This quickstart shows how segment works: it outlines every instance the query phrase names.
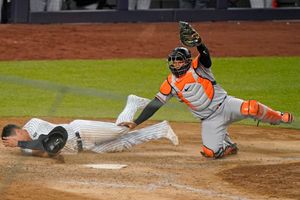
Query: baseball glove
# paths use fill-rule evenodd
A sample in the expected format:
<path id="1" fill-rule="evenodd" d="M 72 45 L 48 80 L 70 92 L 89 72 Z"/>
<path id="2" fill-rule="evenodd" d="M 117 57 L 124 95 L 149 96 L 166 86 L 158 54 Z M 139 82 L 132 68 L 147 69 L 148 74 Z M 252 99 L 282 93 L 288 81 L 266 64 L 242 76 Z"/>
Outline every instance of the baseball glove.
<path id="1" fill-rule="evenodd" d="M 181 21 L 179 21 L 180 35 L 180 40 L 182 44 L 188 47 L 194 47 L 200 45 L 202 40 L 201 39 L 201 38 L 197 31 L 193 28 L 192 27 L 189 23 Z"/>

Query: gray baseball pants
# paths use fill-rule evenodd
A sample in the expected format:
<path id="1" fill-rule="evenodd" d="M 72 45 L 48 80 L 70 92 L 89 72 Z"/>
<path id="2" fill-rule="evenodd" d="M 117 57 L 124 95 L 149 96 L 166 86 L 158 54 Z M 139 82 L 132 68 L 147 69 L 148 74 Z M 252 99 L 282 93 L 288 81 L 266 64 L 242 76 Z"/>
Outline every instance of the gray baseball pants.
<path id="1" fill-rule="evenodd" d="M 228 96 L 224 101 L 220 107 L 208 118 L 202 121 L 202 137 L 203 145 L 212 150 L 216 152 L 221 148 L 225 149 L 225 145 L 226 141 L 232 143 L 230 139 L 228 133 L 227 128 L 231 123 L 247 118 L 241 114 L 240 110 L 243 100 L 230 96 Z"/>

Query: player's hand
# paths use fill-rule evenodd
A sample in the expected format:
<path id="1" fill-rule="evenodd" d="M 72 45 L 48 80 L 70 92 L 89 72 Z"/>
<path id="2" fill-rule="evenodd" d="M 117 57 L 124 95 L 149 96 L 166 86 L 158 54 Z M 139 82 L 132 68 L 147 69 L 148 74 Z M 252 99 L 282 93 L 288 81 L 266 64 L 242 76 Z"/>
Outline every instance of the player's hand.
<path id="1" fill-rule="evenodd" d="M 130 128 L 128 129 L 133 129 L 138 125 L 134 122 L 123 122 L 117 125 L 120 126 L 124 126 Z"/>
<path id="2" fill-rule="evenodd" d="M 9 147 L 17 147 L 18 144 L 18 140 L 16 136 L 11 136 L 9 137 L 3 137 L 3 142 L 4 146 Z"/>

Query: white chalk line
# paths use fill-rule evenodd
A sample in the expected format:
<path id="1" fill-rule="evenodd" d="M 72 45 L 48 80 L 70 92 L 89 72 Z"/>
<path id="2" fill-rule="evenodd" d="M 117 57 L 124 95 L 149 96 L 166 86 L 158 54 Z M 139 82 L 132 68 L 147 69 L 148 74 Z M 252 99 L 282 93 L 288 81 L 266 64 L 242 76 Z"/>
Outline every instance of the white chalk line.
<path id="1" fill-rule="evenodd" d="M 223 199 L 238 200 L 251 200 L 248 198 L 239 196 L 231 194 L 227 194 L 207 189 L 195 188 L 188 185 L 183 185 L 174 183 L 170 183 L 169 181 L 156 184 L 154 183 L 143 185 L 128 184 L 118 183 L 112 183 L 93 181 L 59 181 L 59 183 L 70 185 L 76 185 L 99 186 L 113 188 L 123 188 L 136 189 L 148 191 L 152 191 L 158 189 L 160 189 L 166 187 L 174 187 L 174 188 L 190 192 L 197 193 L 202 195 L 206 195 L 212 197 L 218 197 Z M 53 189 L 64 190 L 63 188 L 56 185 L 57 186 Z"/>
<path id="2" fill-rule="evenodd" d="M 230 194 L 227 194 L 219 192 L 212 190 L 205 189 L 195 188 L 185 185 L 176 184 L 172 184 L 170 185 L 179 189 L 182 189 L 196 193 L 204 194 L 213 197 L 221 197 L 226 199 L 239 200 L 249 200 L 249 198 L 242 197 Z"/>

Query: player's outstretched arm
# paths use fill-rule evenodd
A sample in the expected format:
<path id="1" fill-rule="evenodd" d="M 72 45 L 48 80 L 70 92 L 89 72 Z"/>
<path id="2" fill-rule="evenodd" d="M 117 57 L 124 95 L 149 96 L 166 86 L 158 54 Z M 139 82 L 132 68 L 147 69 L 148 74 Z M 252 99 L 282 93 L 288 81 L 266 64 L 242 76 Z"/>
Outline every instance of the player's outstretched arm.
<path id="1" fill-rule="evenodd" d="M 197 49 L 200 55 L 198 61 L 198 66 L 200 66 L 200 64 L 206 68 L 212 67 L 211 66 L 212 62 L 211 61 L 210 54 L 208 49 L 203 42 L 202 39 L 199 34 L 190 24 L 186 22 L 181 21 L 179 22 L 180 36 L 180 40 L 182 44 L 188 47 L 197 47 Z"/>
<path id="2" fill-rule="evenodd" d="M 206 68 L 210 68 L 212 64 L 211 57 L 210 59 L 210 54 L 208 48 L 204 45 L 206 44 L 202 43 L 201 44 L 197 46 L 197 49 L 200 55 L 198 61 L 198 66 L 200 66 L 200 64 Z"/>

